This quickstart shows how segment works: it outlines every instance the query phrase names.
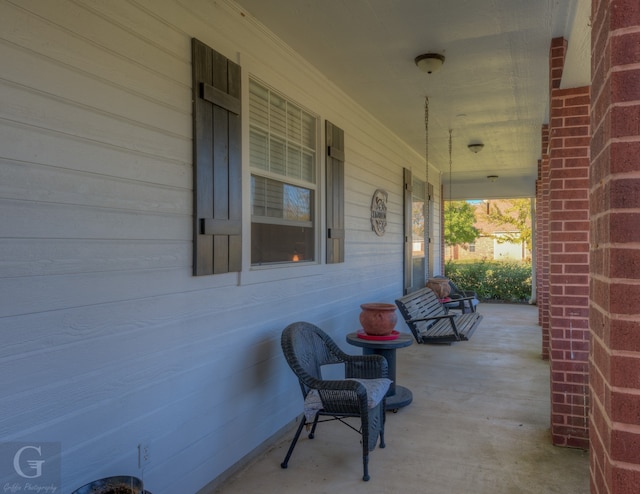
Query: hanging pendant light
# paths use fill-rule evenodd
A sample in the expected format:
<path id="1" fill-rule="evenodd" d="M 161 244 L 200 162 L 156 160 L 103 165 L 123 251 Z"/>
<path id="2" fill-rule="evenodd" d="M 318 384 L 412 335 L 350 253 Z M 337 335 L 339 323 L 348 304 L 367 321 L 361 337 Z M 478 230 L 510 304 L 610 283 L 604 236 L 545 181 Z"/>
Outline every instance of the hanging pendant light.
<path id="1" fill-rule="evenodd" d="M 415 57 L 414 61 L 417 67 L 422 71 L 430 74 L 439 70 L 442 66 L 446 58 L 443 55 L 435 53 L 426 53 Z"/>

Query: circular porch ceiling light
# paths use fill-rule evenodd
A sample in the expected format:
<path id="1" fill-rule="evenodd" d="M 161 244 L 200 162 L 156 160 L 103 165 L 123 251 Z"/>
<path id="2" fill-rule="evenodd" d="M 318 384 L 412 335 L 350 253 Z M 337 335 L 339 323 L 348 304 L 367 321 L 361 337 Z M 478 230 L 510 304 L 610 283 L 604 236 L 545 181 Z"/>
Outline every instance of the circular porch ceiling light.
<path id="1" fill-rule="evenodd" d="M 472 152 L 477 154 L 478 153 L 484 148 L 484 144 L 480 143 L 472 143 L 468 145 L 468 149 Z"/>
<path id="2" fill-rule="evenodd" d="M 498 175 L 488 175 L 487 178 L 490 182 L 494 182 L 499 178 Z"/>
<path id="3" fill-rule="evenodd" d="M 443 55 L 435 53 L 427 53 L 418 56 L 414 59 L 415 63 L 420 70 L 429 74 L 433 73 L 440 69 L 446 59 Z"/>

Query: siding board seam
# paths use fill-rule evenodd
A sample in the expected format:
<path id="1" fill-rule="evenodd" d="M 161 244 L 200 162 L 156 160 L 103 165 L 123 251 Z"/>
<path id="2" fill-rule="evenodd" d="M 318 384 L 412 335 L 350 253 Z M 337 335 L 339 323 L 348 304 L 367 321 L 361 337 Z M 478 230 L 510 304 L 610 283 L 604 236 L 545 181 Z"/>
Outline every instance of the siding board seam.
<path id="1" fill-rule="evenodd" d="M 191 163 L 175 158 L 168 157 L 162 154 L 155 154 L 137 149 L 126 147 L 105 141 L 101 141 L 93 138 L 65 132 L 55 128 L 41 126 L 36 124 L 15 120 L 0 116 L 0 122 L 4 122 L 8 125 L 25 129 L 33 129 L 40 132 L 58 136 L 63 136 L 70 139 L 102 147 L 148 158 L 182 166 L 188 165 L 190 167 Z"/>
<path id="2" fill-rule="evenodd" d="M 18 5 L 11 0 L 6 0 L 14 7 L 25 12 L 34 17 L 81 41 L 91 45 L 119 59 L 141 68 L 146 71 L 166 80 L 178 83 L 186 88 L 189 88 L 189 84 L 181 82 L 172 78 L 165 74 L 145 65 L 138 61 L 108 47 L 83 35 L 47 18 L 43 17 L 37 13 L 21 5 Z M 182 60 L 186 68 L 190 66 L 188 58 Z M 111 24 L 115 26 L 111 21 L 107 21 Z M 144 39 L 136 35 L 140 40 Z"/>
<path id="3" fill-rule="evenodd" d="M 140 33 L 134 30 L 112 17 L 110 17 L 92 6 L 82 3 L 77 0 L 69 0 L 70 2 L 75 4 L 77 7 L 85 10 L 128 33 L 134 37 L 153 47 L 175 59 L 177 61 L 189 65 L 189 60 L 177 53 L 170 50 L 155 42 L 147 36 L 141 36 Z M 174 25 L 164 22 L 160 22 L 165 26 L 171 29 L 175 32 L 186 37 L 184 32 L 176 29 Z M 139 5 L 129 2 L 130 4 L 134 6 L 142 13 L 151 15 L 145 9 L 141 9 Z M 157 22 L 160 19 L 154 16 Z"/>
<path id="4" fill-rule="evenodd" d="M 28 86 L 5 79 L 0 79 L 5 84 L 31 94 L 42 96 L 46 98 L 66 105 L 110 118 L 118 122 L 124 123 L 169 137 L 172 137 L 190 143 L 192 139 L 191 135 L 184 135 L 169 131 L 160 127 L 154 126 L 101 109 L 97 107 L 88 105 L 65 97 L 50 93 Z M 30 125 L 26 122 L 21 122 L 27 125 Z"/>
<path id="5" fill-rule="evenodd" d="M 12 158 L 5 158 L 0 156 L 0 163 L 12 165 L 17 165 L 22 167 L 45 168 L 57 170 L 74 175 L 95 178 L 103 178 L 125 184 L 131 184 L 147 186 L 153 186 L 154 188 L 161 189 L 168 191 L 182 191 L 191 193 L 192 187 L 184 186 L 171 185 L 148 181 L 132 178 L 128 178 L 91 171 L 84 170 L 36 161 L 19 160 Z"/>

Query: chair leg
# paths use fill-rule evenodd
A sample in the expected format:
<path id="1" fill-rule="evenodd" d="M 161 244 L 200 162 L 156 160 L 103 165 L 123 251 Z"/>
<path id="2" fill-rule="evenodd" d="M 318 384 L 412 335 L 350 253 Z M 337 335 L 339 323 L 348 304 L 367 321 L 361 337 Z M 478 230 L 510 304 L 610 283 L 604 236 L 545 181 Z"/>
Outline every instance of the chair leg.
<path id="1" fill-rule="evenodd" d="M 281 464 L 281 468 L 286 469 L 288 466 L 288 462 L 290 458 L 303 428 L 306 423 L 306 418 L 303 413 L 301 420 L 294 437 L 289 447 L 288 451 L 284 460 Z"/>
<path id="2" fill-rule="evenodd" d="M 319 413 L 317 413 L 314 419 L 314 421 L 310 432 L 308 436 L 309 439 L 313 439 L 315 436 L 315 432 L 318 422 L 320 416 Z"/>
<path id="3" fill-rule="evenodd" d="M 384 437 L 384 433 L 386 421 L 386 400 L 384 400 L 381 409 L 381 416 L 382 414 L 381 421 L 382 425 L 379 433 L 380 437 L 379 447 L 381 448 L 385 448 L 386 444 L 385 443 Z"/>
<path id="4" fill-rule="evenodd" d="M 361 416 L 361 427 L 362 441 L 363 455 L 362 453 L 363 461 L 363 481 L 367 481 L 371 479 L 370 478 L 368 470 L 368 466 L 369 458 L 368 458 L 370 447 L 370 436 L 371 430 L 373 423 L 369 419 L 364 416 Z"/>
<path id="5" fill-rule="evenodd" d="M 363 481 L 369 481 L 370 477 L 368 471 L 368 453 L 367 455 L 363 455 L 363 470 L 364 472 L 363 477 Z"/>

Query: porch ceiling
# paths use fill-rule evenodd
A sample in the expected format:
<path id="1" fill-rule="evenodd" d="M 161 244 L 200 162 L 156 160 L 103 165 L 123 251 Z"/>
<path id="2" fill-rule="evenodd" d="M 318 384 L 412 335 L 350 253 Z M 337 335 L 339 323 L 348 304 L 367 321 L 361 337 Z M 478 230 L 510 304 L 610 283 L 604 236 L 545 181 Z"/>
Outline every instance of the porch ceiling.
<path id="1" fill-rule="evenodd" d="M 448 139 L 450 128 L 453 137 L 452 198 L 487 198 L 532 196 L 541 152 L 540 126 L 548 121 L 548 52 L 552 37 L 563 36 L 569 41 L 563 84 L 566 88 L 590 85 L 590 0 L 341 0 L 237 0 L 243 8 L 314 65 L 386 126 L 424 157 L 425 151 L 424 118 L 424 100 L 427 95 L 430 103 L 429 160 L 443 175 L 445 197 L 449 198 L 449 162 Z M 413 58 L 428 51 L 444 54 L 447 59 L 441 70 L 429 75 L 417 69 Z M 466 148 L 470 142 L 482 142 L 485 148 L 477 155 Z M 486 179 L 487 175 L 499 175 L 494 183 Z"/>

